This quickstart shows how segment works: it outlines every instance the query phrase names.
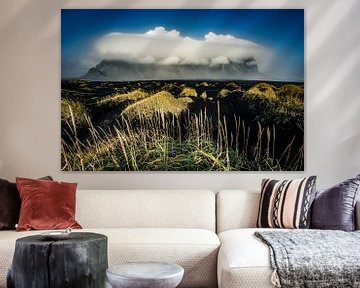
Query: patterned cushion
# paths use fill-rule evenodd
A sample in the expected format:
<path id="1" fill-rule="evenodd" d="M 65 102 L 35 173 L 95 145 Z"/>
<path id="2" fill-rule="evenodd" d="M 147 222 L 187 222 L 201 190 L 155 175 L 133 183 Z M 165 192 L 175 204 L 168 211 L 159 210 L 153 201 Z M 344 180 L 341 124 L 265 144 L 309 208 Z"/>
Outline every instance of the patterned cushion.
<path id="1" fill-rule="evenodd" d="M 316 176 L 306 177 L 306 178 L 282 181 L 267 179 L 263 179 L 261 187 L 261 195 L 257 223 L 257 227 L 270 228 L 308 228 L 310 223 L 309 219 L 310 207 L 315 195 L 315 190 Z"/>

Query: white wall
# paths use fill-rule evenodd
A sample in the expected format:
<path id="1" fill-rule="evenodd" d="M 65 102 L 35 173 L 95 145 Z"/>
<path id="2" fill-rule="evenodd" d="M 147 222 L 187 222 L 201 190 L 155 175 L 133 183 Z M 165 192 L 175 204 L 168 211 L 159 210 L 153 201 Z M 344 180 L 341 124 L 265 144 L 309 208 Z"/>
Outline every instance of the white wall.
<path id="1" fill-rule="evenodd" d="M 169 1 L 159 0 L 65 0 L 59 1 L 37 0 L 0 1 L 0 178 L 14 180 L 15 176 L 35 177 L 50 174 L 56 179 L 78 182 L 81 189 L 160 188 L 206 188 L 214 190 L 229 188 L 258 188 L 263 177 L 285 178 L 301 177 L 312 174 L 318 175 L 318 186 L 324 187 L 344 178 L 354 176 L 360 172 L 360 0 L 310 0 L 306 1 L 292 0 L 173 0 Z M 198 172 L 194 173 L 154 172 L 129 172 L 73 173 L 60 171 L 60 8 L 120 8 L 122 7 L 137 8 L 143 7 L 180 8 L 192 7 L 207 8 L 305 8 L 306 22 L 306 99 L 305 126 L 306 169 L 304 173 L 288 173 L 234 172 L 230 173 Z"/>

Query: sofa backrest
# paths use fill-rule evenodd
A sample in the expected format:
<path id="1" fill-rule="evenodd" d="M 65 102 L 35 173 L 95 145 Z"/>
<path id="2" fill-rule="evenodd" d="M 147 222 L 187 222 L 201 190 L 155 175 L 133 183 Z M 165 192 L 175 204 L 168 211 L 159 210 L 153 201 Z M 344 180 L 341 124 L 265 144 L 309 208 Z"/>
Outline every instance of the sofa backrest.
<path id="1" fill-rule="evenodd" d="M 238 190 L 222 190 L 216 194 L 217 220 L 217 233 L 228 230 L 242 228 L 255 228 L 256 226 L 257 216 L 260 198 L 260 191 Z"/>
<path id="2" fill-rule="evenodd" d="M 215 193 L 208 190 L 78 190 L 76 196 L 76 218 L 81 225 L 85 228 L 197 228 L 215 231 Z"/>
<path id="3" fill-rule="evenodd" d="M 356 230 L 360 230 L 360 197 L 359 195 L 357 202 L 355 212 L 356 228 Z"/>
<path id="4" fill-rule="evenodd" d="M 216 193 L 217 221 L 217 233 L 228 230 L 243 228 L 255 228 L 256 226 L 258 212 L 260 199 L 260 191 L 238 190 L 224 190 Z M 356 230 L 360 230 L 360 200 L 358 198 L 355 209 L 355 218 Z"/>

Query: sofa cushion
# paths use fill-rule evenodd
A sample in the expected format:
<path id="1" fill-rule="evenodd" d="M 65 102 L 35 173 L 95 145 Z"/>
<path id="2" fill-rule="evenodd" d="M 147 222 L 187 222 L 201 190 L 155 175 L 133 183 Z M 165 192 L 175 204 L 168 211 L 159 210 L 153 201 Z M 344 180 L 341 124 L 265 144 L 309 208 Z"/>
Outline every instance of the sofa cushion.
<path id="1" fill-rule="evenodd" d="M 346 180 L 327 189 L 317 191 L 312 207 L 312 213 L 311 224 L 312 228 L 319 229 L 353 231 L 355 228 L 355 207 L 357 194 L 359 193 L 360 179 L 360 175 Z"/>
<path id="2" fill-rule="evenodd" d="M 77 197 L 76 218 L 84 228 L 192 228 L 207 229 L 215 232 L 215 196 L 214 192 L 207 190 L 101 190 L 77 190 Z"/>
<path id="3" fill-rule="evenodd" d="M 69 183 L 45 180 L 39 180 L 17 177 L 16 182 L 22 203 L 20 213 L 17 229 L 18 231 L 35 229 L 37 230 L 44 229 L 55 229 L 78 228 L 82 228 L 75 220 L 75 198 L 77 183 Z"/>
<path id="4" fill-rule="evenodd" d="M 139 229 L 83 229 L 78 231 L 101 233 L 108 237 L 108 253 L 109 265 L 113 265 L 117 263 L 141 261 L 161 261 L 175 263 L 185 268 L 184 278 L 179 287 L 216 287 L 216 268 L 218 251 L 220 244 L 219 239 L 215 233 L 209 230 L 197 229 L 149 228 Z M 11 263 L 15 246 L 15 242 L 17 238 L 38 234 L 45 231 L 36 231 L 35 230 L 22 232 L 6 231 L 0 231 L 0 265 L 0 287 L 6 287 L 5 283 L 6 272 Z"/>
<path id="5" fill-rule="evenodd" d="M 0 179 L 0 230 L 15 230 L 15 226 L 18 222 L 20 212 L 21 202 L 20 196 L 17 188 L 16 184 L 8 181 L 4 179 Z M 46 176 L 39 179 L 48 180 L 52 180 L 52 176 Z"/>
<path id="6" fill-rule="evenodd" d="M 246 287 L 250 288 L 254 287 L 271 288 L 275 287 L 271 283 L 272 270 L 270 264 L 270 257 L 269 248 L 260 240 L 254 236 L 254 231 L 269 230 L 271 229 L 257 228 L 251 229 L 238 229 L 225 231 L 220 233 L 219 236 L 221 243 L 218 259 L 218 280 L 219 288 L 229 288 Z"/>
<path id="7" fill-rule="evenodd" d="M 261 186 L 261 196 L 260 200 L 257 227 L 272 228 L 306 228 L 310 227 L 310 208 L 315 195 L 315 191 L 316 175 L 304 178 L 291 180 L 285 180 L 281 181 L 269 179 L 263 179 Z"/>
<path id="8" fill-rule="evenodd" d="M 15 226 L 18 221 L 20 210 L 21 202 L 19 194 L 15 183 L 12 183 L 4 179 L 0 179 L 0 230 L 10 230 L 15 229 Z"/>

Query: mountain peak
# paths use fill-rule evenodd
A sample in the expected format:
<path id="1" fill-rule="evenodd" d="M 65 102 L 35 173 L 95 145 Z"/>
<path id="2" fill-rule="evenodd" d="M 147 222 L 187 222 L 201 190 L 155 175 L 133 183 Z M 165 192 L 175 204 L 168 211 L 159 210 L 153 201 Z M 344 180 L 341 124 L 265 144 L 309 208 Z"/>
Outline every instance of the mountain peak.
<path id="1" fill-rule="evenodd" d="M 189 80 L 194 79 L 246 79 L 258 74 L 257 63 L 254 58 L 249 58 L 239 63 L 237 62 L 231 62 L 224 64 L 214 64 L 210 65 L 198 64 L 174 64 L 144 63 L 134 63 L 121 60 L 103 60 L 94 67 L 90 68 L 86 74 L 80 78 L 91 80 L 123 81 L 144 80 L 154 80 L 185 79 Z"/>

